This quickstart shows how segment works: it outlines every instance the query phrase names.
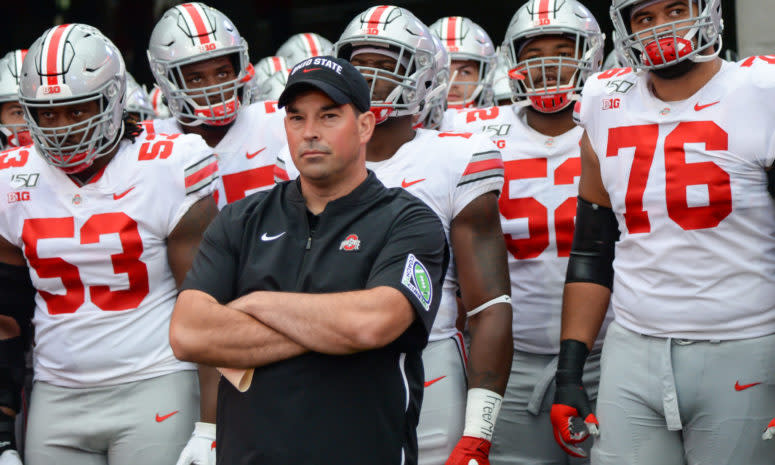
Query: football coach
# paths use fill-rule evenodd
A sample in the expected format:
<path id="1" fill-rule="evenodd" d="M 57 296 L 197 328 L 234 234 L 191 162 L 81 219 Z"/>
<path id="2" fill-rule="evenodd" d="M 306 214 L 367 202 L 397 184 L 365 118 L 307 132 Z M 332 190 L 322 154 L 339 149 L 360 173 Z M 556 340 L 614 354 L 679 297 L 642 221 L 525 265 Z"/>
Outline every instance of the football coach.
<path id="1" fill-rule="evenodd" d="M 404 190 L 385 188 L 365 166 L 365 149 L 375 127 L 368 84 L 349 62 L 328 56 L 308 59 L 293 68 L 278 104 L 286 109 L 285 126 L 290 151 L 301 176 L 226 206 L 208 228 L 175 306 L 170 329 L 171 344 L 177 358 L 214 366 L 254 369 L 252 383 L 243 393 L 222 377 L 219 385 L 216 434 L 217 463 L 226 465 L 351 464 L 391 465 L 417 464 L 416 432 L 424 382 L 421 358 L 438 306 L 448 253 L 442 225 L 430 208 Z"/>

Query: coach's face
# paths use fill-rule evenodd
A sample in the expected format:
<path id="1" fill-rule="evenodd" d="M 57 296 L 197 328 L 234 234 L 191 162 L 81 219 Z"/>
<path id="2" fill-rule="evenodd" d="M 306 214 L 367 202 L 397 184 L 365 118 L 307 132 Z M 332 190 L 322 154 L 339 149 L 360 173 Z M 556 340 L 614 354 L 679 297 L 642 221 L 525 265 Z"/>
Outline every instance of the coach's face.
<path id="1" fill-rule="evenodd" d="M 334 184 L 361 171 L 365 164 L 365 147 L 374 130 L 374 116 L 371 112 L 357 113 L 351 104 L 339 105 L 319 90 L 308 90 L 298 94 L 286 107 L 285 127 L 291 156 L 302 177 L 317 183 Z"/>

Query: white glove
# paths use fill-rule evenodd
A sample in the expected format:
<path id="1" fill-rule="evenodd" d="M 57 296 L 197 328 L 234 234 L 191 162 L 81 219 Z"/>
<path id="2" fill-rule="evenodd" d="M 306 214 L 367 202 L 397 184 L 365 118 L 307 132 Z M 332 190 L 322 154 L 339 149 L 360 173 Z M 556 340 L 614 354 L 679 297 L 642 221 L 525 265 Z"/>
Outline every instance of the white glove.
<path id="1" fill-rule="evenodd" d="M 16 451 L 12 449 L 8 449 L 0 455 L 0 465 L 22 465 L 21 459 Z"/>
<path id="2" fill-rule="evenodd" d="M 187 444 L 182 451 L 176 465 L 215 465 L 216 461 L 216 446 L 215 442 L 216 434 L 216 425 L 211 423 L 196 422 L 192 435 Z M 0 465 L 5 465 L 1 461 Z"/>

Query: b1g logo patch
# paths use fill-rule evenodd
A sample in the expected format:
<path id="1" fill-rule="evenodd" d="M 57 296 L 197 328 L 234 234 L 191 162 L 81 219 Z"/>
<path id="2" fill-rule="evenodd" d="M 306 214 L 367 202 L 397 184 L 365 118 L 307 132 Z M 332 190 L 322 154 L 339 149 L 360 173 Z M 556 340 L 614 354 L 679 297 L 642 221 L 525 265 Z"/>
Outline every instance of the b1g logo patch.
<path id="1" fill-rule="evenodd" d="M 402 283 L 420 302 L 425 310 L 429 310 L 433 295 L 432 284 L 430 276 L 426 268 L 413 254 L 408 254 L 402 277 Z"/>

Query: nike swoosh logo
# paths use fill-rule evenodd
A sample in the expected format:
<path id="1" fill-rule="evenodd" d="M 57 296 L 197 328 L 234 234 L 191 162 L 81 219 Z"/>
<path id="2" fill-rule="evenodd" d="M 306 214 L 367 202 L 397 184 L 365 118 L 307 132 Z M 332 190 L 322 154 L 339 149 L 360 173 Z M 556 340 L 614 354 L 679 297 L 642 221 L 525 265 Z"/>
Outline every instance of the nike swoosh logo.
<path id="1" fill-rule="evenodd" d="M 427 381 L 424 383 L 424 387 L 427 388 L 433 384 L 441 380 L 447 376 L 442 376 L 435 379 Z"/>
<path id="2" fill-rule="evenodd" d="M 304 68 L 303 73 L 307 73 L 313 71 L 320 70 L 323 68 L 313 68 L 309 69 L 305 69 Z"/>
<path id="3" fill-rule="evenodd" d="M 261 236 L 261 240 L 266 242 L 267 241 L 272 241 L 277 239 L 281 237 L 286 233 L 284 232 L 273 236 L 269 236 L 266 232 Z"/>
<path id="4" fill-rule="evenodd" d="M 719 101 L 717 101 L 712 103 L 704 105 L 700 105 L 699 103 L 695 104 L 695 108 L 694 106 L 695 111 L 700 111 L 717 104 L 721 102 Z"/>
<path id="5" fill-rule="evenodd" d="M 156 417 L 156 422 L 159 423 L 160 423 L 166 420 L 174 415 L 180 411 L 177 410 L 163 416 L 160 416 L 157 412 Z"/>
<path id="6" fill-rule="evenodd" d="M 113 194 L 113 196 L 114 200 L 118 200 L 124 197 L 125 196 L 135 188 L 135 186 L 132 187 L 120 194 Z"/>
<path id="7" fill-rule="evenodd" d="M 253 158 L 265 150 L 266 150 L 266 147 L 263 148 L 253 153 L 246 152 L 246 157 L 247 159 L 251 159 Z"/>
<path id="8" fill-rule="evenodd" d="M 425 178 L 424 178 L 408 182 L 407 182 L 405 178 L 404 177 L 401 184 L 402 188 L 407 188 L 413 185 L 423 181 L 427 179 Z"/>
<path id="9" fill-rule="evenodd" d="M 742 391 L 747 389 L 758 385 L 762 382 L 758 382 L 744 385 L 740 385 L 738 380 L 735 384 L 735 390 L 738 391 Z"/>

